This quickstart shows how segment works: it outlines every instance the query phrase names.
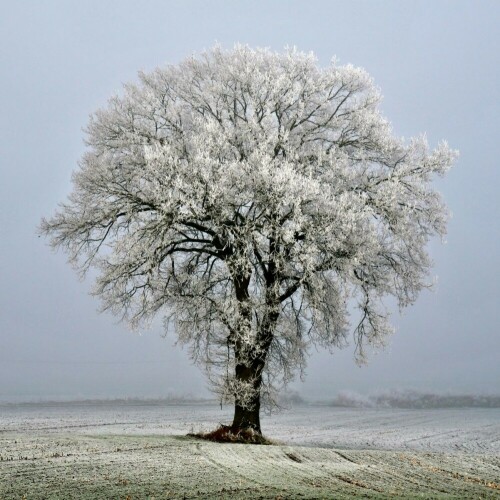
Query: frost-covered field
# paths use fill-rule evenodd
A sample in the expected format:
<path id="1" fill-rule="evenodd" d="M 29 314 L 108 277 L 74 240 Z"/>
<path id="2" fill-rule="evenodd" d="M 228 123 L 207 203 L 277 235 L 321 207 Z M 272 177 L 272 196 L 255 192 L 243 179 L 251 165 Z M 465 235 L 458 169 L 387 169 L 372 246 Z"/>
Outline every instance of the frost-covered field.
<path id="1" fill-rule="evenodd" d="M 355 409 L 303 406 L 262 418 L 264 433 L 278 442 L 278 446 L 249 446 L 208 443 L 185 437 L 187 432 L 211 429 L 219 423 L 230 421 L 231 408 L 221 409 L 214 404 L 189 405 L 136 404 L 77 404 L 0 406 L 0 499 L 23 498 L 131 498 L 325 498 L 394 496 L 434 498 L 449 495 L 458 498 L 500 498 L 500 409 L 448 409 L 436 410 Z"/>

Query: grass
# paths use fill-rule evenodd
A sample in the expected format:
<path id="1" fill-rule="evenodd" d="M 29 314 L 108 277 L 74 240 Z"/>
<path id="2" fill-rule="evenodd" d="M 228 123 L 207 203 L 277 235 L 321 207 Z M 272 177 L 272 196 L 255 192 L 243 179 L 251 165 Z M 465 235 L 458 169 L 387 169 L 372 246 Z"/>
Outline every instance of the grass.
<path id="1" fill-rule="evenodd" d="M 320 498 L 344 499 L 359 498 L 376 499 L 389 498 L 499 498 L 498 459 L 494 454 L 451 454 L 410 451 L 346 450 L 301 446 L 240 446 L 250 439 L 261 441 L 260 435 L 244 436 L 220 425 L 211 439 L 162 435 L 88 435 L 84 434 L 5 432 L 0 434 L 0 448 L 13 459 L 0 462 L 0 499 L 26 498 L 32 500 L 77 498 L 84 500 L 131 499 L 206 499 L 243 500 L 254 498 L 262 500 Z M 226 440 L 221 443 L 211 442 L 214 438 Z M 26 450 L 30 450 L 30 457 L 25 460 Z"/>
<path id="2" fill-rule="evenodd" d="M 270 445 L 277 444 L 264 436 L 259 432 L 251 428 L 235 428 L 231 426 L 221 424 L 221 425 L 214 430 L 209 432 L 189 433 L 187 436 L 219 443 L 236 443 L 249 444 Z"/>

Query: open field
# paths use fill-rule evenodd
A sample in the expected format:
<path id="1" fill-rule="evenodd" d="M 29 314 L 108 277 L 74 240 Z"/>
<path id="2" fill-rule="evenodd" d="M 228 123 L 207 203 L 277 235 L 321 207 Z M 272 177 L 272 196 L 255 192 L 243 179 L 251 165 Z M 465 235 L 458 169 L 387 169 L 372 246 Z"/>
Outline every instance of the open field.
<path id="1" fill-rule="evenodd" d="M 185 437 L 186 432 L 210 429 L 229 420 L 230 409 L 221 409 L 213 405 L 182 405 L 174 406 L 146 404 L 72 405 L 29 405 L 0 407 L 0 499 L 83 498 L 363 498 L 403 497 L 408 498 L 500 498 L 500 409 L 410 410 L 346 409 L 315 406 L 300 407 L 262 419 L 265 434 L 279 442 L 277 446 L 256 446 L 210 443 Z"/>

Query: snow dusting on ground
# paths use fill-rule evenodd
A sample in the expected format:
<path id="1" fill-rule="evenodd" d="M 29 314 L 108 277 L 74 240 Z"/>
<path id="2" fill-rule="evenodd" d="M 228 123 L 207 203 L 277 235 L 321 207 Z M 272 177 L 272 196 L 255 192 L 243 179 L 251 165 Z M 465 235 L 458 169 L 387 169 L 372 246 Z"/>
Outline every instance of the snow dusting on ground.
<path id="1" fill-rule="evenodd" d="M 500 498 L 500 409 L 442 409 L 422 410 L 333 408 L 324 406 L 301 406 L 263 418 L 263 429 L 266 436 L 276 441 L 277 446 L 257 446 L 209 443 L 186 437 L 187 432 L 213 429 L 217 424 L 230 422 L 231 409 L 210 404 L 172 405 L 134 402 L 127 404 L 41 404 L 0 406 L 0 499 L 25 498 L 290 498 L 415 497 L 436 498 L 448 495 L 457 498 Z"/>

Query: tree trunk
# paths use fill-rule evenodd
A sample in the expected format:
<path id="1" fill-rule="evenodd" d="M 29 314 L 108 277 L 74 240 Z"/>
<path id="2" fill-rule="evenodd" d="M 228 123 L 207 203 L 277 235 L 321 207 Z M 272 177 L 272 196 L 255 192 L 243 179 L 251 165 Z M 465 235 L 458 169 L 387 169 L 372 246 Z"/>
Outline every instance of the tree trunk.
<path id="1" fill-rule="evenodd" d="M 262 375 L 263 362 L 259 360 L 255 360 L 248 366 L 241 364 L 236 364 L 236 377 L 237 381 L 245 383 L 251 383 L 253 392 L 249 398 L 246 398 L 244 402 L 237 397 L 235 401 L 235 409 L 233 421 L 231 428 L 235 432 L 246 429 L 251 429 L 261 434 L 260 417 L 260 390 Z"/>
<path id="2" fill-rule="evenodd" d="M 232 426 L 234 432 L 243 429 L 252 429 L 261 435 L 260 416 L 260 393 L 262 382 L 262 375 L 268 353 L 273 337 L 273 331 L 279 315 L 278 311 L 274 311 L 269 314 L 264 321 L 258 336 L 258 341 L 260 345 L 259 349 L 246 354 L 243 358 L 239 357 L 241 353 L 239 344 L 235 344 L 235 355 L 236 361 L 235 374 L 237 382 L 251 385 L 251 395 L 242 402 L 236 394 L 235 403 L 235 411 Z"/>

